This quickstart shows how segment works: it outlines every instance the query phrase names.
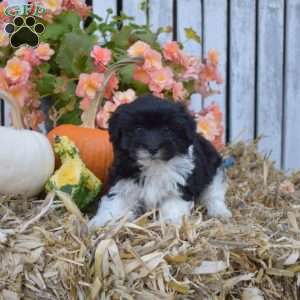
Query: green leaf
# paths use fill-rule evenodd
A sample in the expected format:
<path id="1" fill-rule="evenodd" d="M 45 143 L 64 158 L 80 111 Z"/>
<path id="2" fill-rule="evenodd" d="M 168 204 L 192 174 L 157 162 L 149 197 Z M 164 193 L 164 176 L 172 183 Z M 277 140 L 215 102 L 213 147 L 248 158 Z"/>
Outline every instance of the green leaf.
<path id="1" fill-rule="evenodd" d="M 50 74 L 45 74 L 43 77 L 36 82 L 38 91 L 41 97 L 42 97 L 46 95 L 52 94 L 53 91 L 55 86 L 56 78 L 54 75 Z"/>
<path id="2" fill-rule="evenodd" d="M 119 71 L 120 83 L 124 84 L 125 85 L 130 85 L 133 79 L 133 73 L 134 67 L 133 65 L 129 65 L 125 67 L 124 67 Z"/>
<path id="3" fill-rule="evenodd" d="M 57 122 L 57 125 L 64 124 L 70 124 L 79 125 L 82 123 L 81 118 L 81 116 L 82 112 L 79 107 L 76 107 L 73 111 L 65 113 Z"/>
<path id="4" fill-rule="evenodd" d="M 132 30 L 133 29 L 129 26 L 123 26 L 121 30 L 114 33 L 111 40 L 117 48 L 126 49 L 129 47 L 130 43 L 129 38 L 131 34 Z"/>
<path id="5" fill-rule="evenodd" d="M 98 29 L 98 25 L 96 21 L 94 20 L 92 20 L 90 24 L 85 28 L 85 30 L 88 34 L 92 34 L 94 32 Z"/>
<path id="6" fill-rule="evenodd" d="M 59 40 L 65 34 L 69 32 L 75 31 L 79 31 L 80 29 L 80 23 L 81 21 L 80 16 L 75 13 L 71 11 L 65 11 L 59 15 L 55 18 L 54 18 L 53 22 L 46 25 L 45 27 L 45 31 L 41 37 L 43 41 L 52 40 Z"/>
<path id="7" fill-rule="evenodd" d="M 84 33 L 78 33 L 73 32 L 65 35 L 58 50 L 56 58 L 56 62 L 61 70 L 66 74 L 73 77 L 77 77 L 80 73 L 90 71 L 91 63 L 88 58 L 95 42 L 95 38 Z"/>
<path id="8" fill-rule="evenodd" d="M 45 42 L 49 40 L 58 40 L 65 32 L 66 34 L 67 28 L 62 24 L 57 23 L 53 23 L 48 25 L 47 25 L 43 34 L 41 37 L 41 40 Z"/>
<path id="9" fill-rule="evenodd" d="M 92 71 L 93 67 L 93 65 L 92 60 L 90 56 L 87 56 L 85 52 L 80 52 L 74 56 L 73 64 L 73 68 L 74 72 L 79 74 L 82 73 L 89 73 Z"/>
<path id="10" fill-rule="evenodd" d="M 50 64 L 48 63 L 44 63 L 38 66 L 37 67 L 38 72 L 43 73 L 48 73 L 50 69 Z"/>
<path id="11" fill-rule="evenodd" d="M 157 41 L 157 37 L 151 30 L 147 29 L 139 29 L 134 31 L 133 31 L 131 36 L 130 39 L 131 41 L 135 41 L 140 40 L 145 42 L 149 44 L 150 46 L 155 47 L 158 45 L 159 45 Z"/>
<path id="12" fill-rule="evenodd" d="M 201 39 L 199 35 L 190 27 L 188 28 L 184 28 L 185 32 L 186 38 L 190 40 L 194 40 L 196 42 L 200 44 L 201 43 Z"/>

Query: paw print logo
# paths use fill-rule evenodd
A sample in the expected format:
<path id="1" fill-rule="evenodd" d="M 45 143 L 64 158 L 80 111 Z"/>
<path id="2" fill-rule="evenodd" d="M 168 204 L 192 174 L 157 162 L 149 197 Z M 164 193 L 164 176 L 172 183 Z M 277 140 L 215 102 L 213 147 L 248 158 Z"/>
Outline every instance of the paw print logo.
<path id="1" fill-rule="evenodd" d="M 10 42 L 13 48 L 17 48 L 22 45 L 26 44 L 33 47 L 37 46 L 39 42 L 39 38 L 38 34 L 41 34 L 44 30 L 44 25 L 41 23 L 36 23 L 34 16 L 29 16 L 25 18 L 18 16 L 14 18 L 13 23 L 9 23 L 5 26 L 5 30 L 10 36 Z"/>

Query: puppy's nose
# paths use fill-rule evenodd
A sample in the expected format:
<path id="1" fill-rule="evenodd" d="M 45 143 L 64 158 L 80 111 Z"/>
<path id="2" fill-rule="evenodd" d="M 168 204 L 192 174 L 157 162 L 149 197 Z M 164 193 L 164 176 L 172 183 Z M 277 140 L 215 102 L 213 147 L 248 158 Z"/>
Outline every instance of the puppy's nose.
<path id="1" fill-rule="evenodd" d="M 154 155 L 158 152 L 159 148 L 155 147 L 149 147 L 148 150 L 151 155 Z"/>

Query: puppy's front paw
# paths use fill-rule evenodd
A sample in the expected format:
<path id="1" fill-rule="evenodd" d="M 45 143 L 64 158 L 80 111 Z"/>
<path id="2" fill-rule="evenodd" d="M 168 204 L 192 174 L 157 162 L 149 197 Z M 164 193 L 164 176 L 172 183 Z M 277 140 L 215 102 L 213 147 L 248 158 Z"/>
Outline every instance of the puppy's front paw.
<path id="1" fill-rule="evenodd" d="M 223 205 L 218 205 L 217 207 L 209 208 L 208 207 L 207 212 L 209 217 L 213 217 L 225 219 L 228 219 L 232 217 L 232 215 L 231 211 L 227 208 L 225 204 Z"/>
<path id="2" fill-rule="evenodd" d="M 191 213 L 191 211 L 194 205 L 194 203 L 189 201 L 182 200 L 182 199 L 175 198 L 173 199 L 169 199 L 164 201 L 160 208 L 160 218 L 164 220 L 166 223 L 178 225 L 182 224 L 183 216 L 192 214 Z"/>
<path id="3" fill-rule="evenodd" d="M 106 220 L 96 215 L 96 216 L 93 217 L 88 223 L 88 227 L 89 229 L 93 229 L 104 226 L 108 221 L 109 220 Z"/>

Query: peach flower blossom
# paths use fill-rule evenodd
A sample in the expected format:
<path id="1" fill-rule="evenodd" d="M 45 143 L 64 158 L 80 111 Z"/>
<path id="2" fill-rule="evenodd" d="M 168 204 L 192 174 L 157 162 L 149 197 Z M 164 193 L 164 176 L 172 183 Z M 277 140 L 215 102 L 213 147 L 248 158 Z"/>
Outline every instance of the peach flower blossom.
<path id="1" fill-rule="evenodd" d="M 175 41 L 170 41 L 166 43 L 165 43 L 163 47 L 163 53 L 164 57 L 166 60 L 175 61 L 179 58 L 180 54 L 180 49 L 179 44 Z"/>
<path id="2" fill-rule="evenodd" d="M 138 41 L 136 42 L 128 48 L 127 52 L 130 57 L 144 57 L 145 51 L 151 49 L 149 45 L 147 43 L 140 41 Z"/>
<path id="3" fill-rule="evenodd" d="M 150 74 L 150 82 L 149 87 L 152 92 L 159 93 L 163 91 L 164 90 L 168 90 L 172 88 L 173 82 L 173 74 L 170 68 L 166 67 L 152 72 Z"/>
<path id="4" fill-rule="evenodd" d="M 180 78 L 185 81 L 193 80 L 197 80 L 199 77 L 199 75 L 201 68 L 202 65 L 200 61 L 197 57 L 193 56 L 189 56 L 185 61 L 184 68 L 185 68 L 184 72 L 180 75 Z"/>
<path id="5" fill-rule="evenodd" d="M 5 10 L 9 4 L 7 0 L 3 0 L 5 1 L 0 2 L 0 18 L 1 22 L 8 22 L 10 18 L 7 16 L 6 16 L 4 12 L 5 12 Z"/>
<path id="6" fill-rule="evenodd" d="M 106 48 L 102 48 L 102 47 L 95 45 L 97 46 L 94 46 L 92 51 L 91 52 L 91 56 L 94 60 L 95 63 L 98 67 L 99 72 L 102 72 L 106 70 L 105 66 L 111 61 L 112 55 L 110 50 Z"/>
<path id="7" fill-rule="evenodd" d="M 31 71 L 31 67 L 29 63 L 26 61 L 22 60 L 17 57 L 14 57 L 9 60 L 8 60 L 6 65 L 4 69 L 5 71 L 6 76 L 11 82 L 15 83 L 19 83 L 27 81 L 29 77 Z"/>
<path id="8" fill-rule="evenodd" d="M 46 10 L 53 14 L 57 15 L 58 14 L 62 11 L 62 8 L 63 0 L 39 0 L 39 4 L 45 8 L 46 8 Z"/>
<path id="9" fill-rule="evenodd" d="M 146 49 L 146 50 L 144 53 L 144 57 L 145 61 L 143 67 L 144 69 L 148 71 L 160 69 L 162 68 L 162 58 L 161 54 L 157 51 L 152 49 Z"/>
<path id="10" fill-rule="evenodd" d="M 72 10 L 78 13 L 81 17 L 85 17 L 89 15 L 91 11 L 91 7 L 87 6 L 84 0 L 63 0 L 63 6 L 64 10 Z"/>
<path id="11" fill-rule="evenodd" d="M 116 109 L 119 106 L 114 103 L 110 101 L 106 101 L 102 109 L 97 113 L 96 119 L 96 123 L 98 127 L 106 129 L 108 128 L 108 121 L 111 115 Z"/>
<path id="12" fill-rule="evenodd" d="M 96 118 L 96 122 L 97 126 L 101 128 L 106 129 L 108 128 L 108 121 L 111 115 L 109 112 L 105 111 L 102 109 L 97 113 Z"/>
<path id="13" fill-rule="evenodd" d="M 141 82 L 147 85 L 148 85 L 150 81 L 150 77 L 148 72 L 143 68 L 139 66 L 135 66 L 133 74 L 133 79 Z"/>
<path id="14" fill-rule="evenodd" d="M 96 73 L 88 74 L 82 73 L 84 74 L 80 74 L 79 80 L 78 84 L 76 88 L 76 95 L 79 97 L 87 97 L 91 99 L 94 99 L 98 90 L 102 87 L 103 80 L 104 78 L 103 74 Z"/>
<path id="15" fill-rule="evenodd" d="M 0 27 L 0 47 L 5 47 L 9 45 L 9 37 L 7 33 L 5 32 L 4 27 L 3 29 L 1 25 Z"/>
<path id="16" fill-rule="evenodd" d="M 96 117 L 96 123 L 98 127 L 106 129 L 108 128 L 108 121 L 112 113 L 116 110 L 119 105 L 129 103 L 135 100 L 136 98 L 135 90 L 129 89 L 123 92 L 119 91 L 114 93 L 113 100 L 114 101 L 106 101 L 103 107 L 98 113 Z"/>
<path id="17" fill-rule="evenodd" d="M 208 60 L 214 65 L 218 65 L 219 61 L 219 55 L 216 49 L 211 49 L 210 51 L 209 49 L 208 56 Z"/>
<path id="18" fill-rule="evenodd" d="M 20 106 L 23 107 L 28 98 L 29 98 L 32 87 L 30 84 L 26 83 L 27 84 L 19 84 L 11 85 L 8 90 L 8 91 L 17 101 Z"/>
<path id="19" fill-rule="evenodd" d="M 49 44 L 47 43 L 40 43 L 38 47 L 34 49 L 34 52 L 39 59 L 46 61 L 48 61 L 54 53 L 54 50 L 50 48 Z"/>
<path id="20" fill-rule="evenodd" d="M 172 95 L 175 101 L 176 100 L 183 100 L 187 97 L 188 93 L 185 89 L 182 82 L 174 82 L 172 86 Z"/>
<path id="21" fill-rule="evenodd" d="M 212 103 L 211 105 L 207 107 L 200 113 L 197 125 L 197 132 L 201 133 L 206 138 L 213 143 L 215 147 L 219 150 L 221 150 L 224 146 L 222 139 L 223 133 L 224 133 L 224 129 L 222 123 L 222 113 L 219 108 L 215 103 Z"/>
<path id="22" fill-rule="evenodd" d="M 22 46 L 15 52 L 15 56 L 19 57 L 19 58 L 28 62 L 33 66 L 39 65 L 40 63 L 40 61 L 38 57 L 37 57 L 35 52 L 33 48 L 26 46 Z"/>
<path id="23" fill-rule="evenodd" d="M 119 80 L 116 74 L 113 74 L 110 78 L 105 88 L 104 98 L 105 97 L 107 99 L 111 99 L 113 92 L 118 88 Z"/>
<path id="24" fill-rule="evenodd" d="M 214 81 L 219 84 L 223 82 L 222 76 L 220 74 L 216 66 L 212 64 L 204 64 L 201 69 L 200 73 L 200 77 L 202 80 L 209 81 Z"/>
<path id="25" fill-rule="evenodd" d="M 80 102 L 80 107 L 83 111 L 87 111 L 89 107 L 91 100 L 89 97 L 84 97 Z"/>
<path id="26" fill-rule="evenodd" d="M 5 90 L 9 89 L 8 88 L 8 82 L 6 78 L 5 71 L 3 68 L 0 68 L 0 89 Z"/>
<path id="27" fill-rule="evenodd" d="M 136 95 L 135 91 L 133 89 L 129 89 L 123 92 L 119 91 L 115 93 L 114 94 L 113 98 L 113 102 L 117 104 L 117 105 L 129 103 L 135 100 L 137 96 Z"/>

